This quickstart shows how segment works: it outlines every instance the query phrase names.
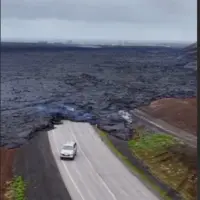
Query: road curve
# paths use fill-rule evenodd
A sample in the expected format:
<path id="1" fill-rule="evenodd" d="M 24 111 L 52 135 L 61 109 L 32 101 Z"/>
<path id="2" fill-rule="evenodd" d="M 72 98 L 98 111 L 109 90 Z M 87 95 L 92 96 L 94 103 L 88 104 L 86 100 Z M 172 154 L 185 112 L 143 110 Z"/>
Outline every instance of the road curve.
<path id="1" fill-rule="evenodd" d="M 139 179 L 132 175 L 124 165 L 114 155 L 101 140 L 91 125 L 87 123 L 77 123 L 64 120 L 62 125 L 56 125 L 56 128 L 50 131 L 48 135 L 52 151 L 57 164 L 64 182 L 73 200 L 148 200 L 158 200 L 158 198 L 142 184 Z M 59 155 L 60 147 L 68 140 L 75 140 L 78 145 L 78 152 L 74 161 L 64 161 L 60 160 Z"/>

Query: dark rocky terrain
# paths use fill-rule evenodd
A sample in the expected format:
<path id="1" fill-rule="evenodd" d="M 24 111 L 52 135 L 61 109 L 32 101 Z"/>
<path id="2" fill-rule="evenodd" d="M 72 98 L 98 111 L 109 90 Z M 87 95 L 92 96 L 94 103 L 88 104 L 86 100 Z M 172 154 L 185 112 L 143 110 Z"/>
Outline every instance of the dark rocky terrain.
<path id="1" fill-rule="evenodd" d="M 183 68 L 188 68 L 190 69 L 197 70 L 197 43 L 194 43 L 182 49 L 181 55 L 179 56 L 177 60 L 178 64 L 178 65 L 183 66 L 185 67 Z"/>
<path id="2" fill-rule="evenodd" d="M 192 70 L 177 65 L 177 57 L 181 55 L 184 51 L 179 47 L 166 47 L 146 46 L 125 47 L 79 48 L 81 47 L 72 48 L 48 47 L 43 44 L 44 48 L 36 45 L 34 48 L 26 47 L 20 48 L 6 47 L 1 47 L 1 123 L 1 145 L 5 145 L 9 147 L 14 147 L 25 143 L 33 136 L 35 131 L 40 130 L 48 126 L 52 126 L 52 122 L 59 118 L 64 118 L 77 121 L 87 121 L 94 124 L 98 124 L 101 127 L 116 125 L 118 134 L 129 134 L 130 132 L 127 121 L 120 110 L 123 110 L 126 114 L 130 110 L 143 105 L 147 105 L 153 100 L 168 97 L 177 97 L 181 98 L 195 96 L 196 94 L 196 73 Z"/>

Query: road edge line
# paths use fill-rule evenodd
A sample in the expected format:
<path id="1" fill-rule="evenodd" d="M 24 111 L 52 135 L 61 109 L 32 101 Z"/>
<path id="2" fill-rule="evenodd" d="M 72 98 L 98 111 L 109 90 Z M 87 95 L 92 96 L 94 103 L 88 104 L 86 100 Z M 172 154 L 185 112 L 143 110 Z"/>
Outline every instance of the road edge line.
<path id="1" fill-rule="evenodd" d="M 164 190 L 158 185 L 154 183 L 146 176 L 144 172 L 143 172 L 139 169 L 137 167 L 133 166 L 131 162 L 120 152 L 118 150 L 109 139 L 107 136 L 102 136 L 104 135 L 100 133 L 104 131 L 102 131 L 99 129 L 93 126 L 92 127 L 98 136 L 99 137 L 100 137 L 102 141 L 107 147 L 116 157 L 130 172 L 132 174 L 138 178 L 147 188 L 161 200 L 172 200 L 172 198 L 166 195 L 166 191 Z M 104 134 L 106 134 L 105 132 Z M 142 172 L 139 172 L 140 171 Z"/>

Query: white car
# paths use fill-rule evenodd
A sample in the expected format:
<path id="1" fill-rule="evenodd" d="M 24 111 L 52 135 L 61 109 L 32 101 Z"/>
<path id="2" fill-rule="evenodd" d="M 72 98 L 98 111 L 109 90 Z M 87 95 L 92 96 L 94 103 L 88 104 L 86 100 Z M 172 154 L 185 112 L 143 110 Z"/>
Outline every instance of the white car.
<path id="1" fill-rule="evenodd" d="M 76 142 L 72 141 L 70 142 L 66 142 L 68 143 L 64 144 L 60 152 L 60 158 L 63 159 L 72 159 L 72 161 L 75 157 L 77 153 L 77 146 Z"/>

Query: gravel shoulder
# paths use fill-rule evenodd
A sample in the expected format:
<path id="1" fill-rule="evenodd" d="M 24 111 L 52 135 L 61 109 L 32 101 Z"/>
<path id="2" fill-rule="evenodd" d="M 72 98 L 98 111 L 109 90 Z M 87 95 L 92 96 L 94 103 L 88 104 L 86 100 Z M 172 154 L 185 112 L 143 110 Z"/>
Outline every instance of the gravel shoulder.
<path id="1" fill-rule="evenodd" d="M 27 184 L 26 195 L 28 200 L 71 200 L 69 193 L 66 189 L 59 172 L 53 156 L 49 145 L 48 134 L 47 132 L 39 132 L 36 137 L 35 137 L 27 144 L 22 146 L 17 152 L 15 156 L 14 162 L 14 166 L 13 171 L 15 175 L 22 176 Z"/>

